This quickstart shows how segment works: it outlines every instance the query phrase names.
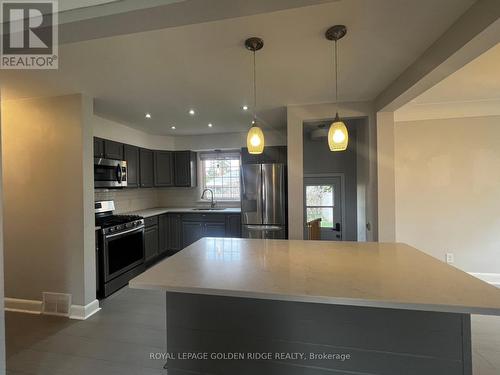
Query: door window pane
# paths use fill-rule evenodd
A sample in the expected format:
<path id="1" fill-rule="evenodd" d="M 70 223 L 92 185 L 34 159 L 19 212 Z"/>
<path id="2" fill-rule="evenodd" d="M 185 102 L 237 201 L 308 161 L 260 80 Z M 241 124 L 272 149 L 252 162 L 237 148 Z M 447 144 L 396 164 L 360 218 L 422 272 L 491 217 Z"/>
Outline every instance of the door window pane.
<path id="1" fill-rule="evenodd" d="M 334 190 L 333 185 L 324 184 L 322 185 L 306 185 L 306 220 L 309 221 L 321 218 L 321 227 L 326 228 L 333 228 L 334 198 Z"/>
<path id="2" fill-rule="evenodd" d="M 306 206 L 327 206 L 334 207 L 333 190 L 333 185 L 311 185 L 306 187 Z"/>
<path id="3" fill-rule="evenodd" d="M 307 207 L 307 220 L 308 222 L 316 219 L 321 217 L 321 227 L 333 228 L 333 207 Z"/>

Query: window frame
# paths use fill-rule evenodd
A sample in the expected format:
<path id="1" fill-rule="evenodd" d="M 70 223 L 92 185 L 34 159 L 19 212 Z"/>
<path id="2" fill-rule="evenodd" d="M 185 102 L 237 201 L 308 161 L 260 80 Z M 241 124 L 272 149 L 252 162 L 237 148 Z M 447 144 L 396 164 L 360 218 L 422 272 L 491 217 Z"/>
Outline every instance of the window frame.
<path id="1" fill-rule="evenodd" d="M 222 198 L 217 196 L 214 189 L 211 187 L 207 187 L 206 184 L 205 161 L 210 160 L 236 160 L 239 162 L 238 169 L 238 175 L 236 179 L 238 182 L 238 189 L 241 193 L 241 179 L 240 175 L 241 171 L 241 154 L 240 150 L 226 150 L 222 151 L 212 151 L 198 152 L 198 177 L 200 182 L 199 186 L 199 190 L 200 198 L 197 202 L 207 202 L 207 199 L 201 199 L 201 194 L 203 190 L 207 188 L 214 190 L 214 201 L 221 203 L 239 203 L 241 200 L 240 196 L 236 197 L 226 198 Z M 235 177 L 226 177 L 232 179 Z"/>
<path id="2" fill-rule="evenodd" d="M 325 208 L 331 208 L 332 210 L 332 215 L 331 219 L 332 221 L 332 225 L 333 225 L 334 219 L 334 211 L 337 207 L 335 204 L 335 191 L 334 186 L 333 184 L 325 183 L 317 183 L 313 184 L 305 184 L 304 204 L 305 212 L 305 221 L 307 222 L 308 220 L 307 215 L 308 217 L 307 211 L 308 209 L 312 209 L 316 208 L 320 209 Z M 308 205 L 307 202 L 307 188 L 310 186 L 331 186 L 332 188 L 332 204 L 330 205 Z M 333 228 L 333 226 L 332 227 L 323 225 L 324 221 L 322 219 L 320 226 L 322 228 Z"/>

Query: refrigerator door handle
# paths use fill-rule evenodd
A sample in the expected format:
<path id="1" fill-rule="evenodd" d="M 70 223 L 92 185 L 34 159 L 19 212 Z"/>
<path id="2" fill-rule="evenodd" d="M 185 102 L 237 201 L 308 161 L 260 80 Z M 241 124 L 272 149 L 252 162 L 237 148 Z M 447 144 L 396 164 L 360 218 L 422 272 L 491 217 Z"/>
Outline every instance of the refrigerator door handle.
<path id="1" fill-rule="evenodd" d="M 255 231 L 278 231 L 283 230 L 283 227 L 278 226 L 274 226 L 266 225 L 265 226 L 261 225 L 246 225 L 246 227 L 248 230 Z"/>

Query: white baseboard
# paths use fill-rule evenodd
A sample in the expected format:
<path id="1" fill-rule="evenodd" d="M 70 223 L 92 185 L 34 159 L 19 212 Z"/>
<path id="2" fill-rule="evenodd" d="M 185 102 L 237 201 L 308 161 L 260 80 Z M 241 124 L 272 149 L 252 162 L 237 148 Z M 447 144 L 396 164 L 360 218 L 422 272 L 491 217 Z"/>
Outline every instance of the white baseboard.
<path id="1" fill-rule="evenodd" d="M 35 314 L 39 315 L 42 314 L 42 301 L 10 298 L 4 298 L 5 306 L 5 311 L 18 312 L 22 313 Z M 71 305 L 69 319 L 84 320 L 96 313 L 100 310 L 99 302 L 97 299 L 84 306 L 80 305 Z"/>
<path id="2" fill-rule="evenodd" d="M 42 301 L 10 298 L 4 298 L 5 311 L 18 312 L 32 314 L 41 314 L 42 310 Z"/>
<path id="3" fill-rule="evenodd" d="M 486 282 L 492 285 L 500 288 L 500 273 L 477 273 L 469 272 L 469 274 Z"/>
<path id="4" fill-rule="evenodd" d="M 80 320 L 84 320 L 88 318 L 96 313 L 100 310 L 99 303 L 97 299 L 84 306 L 80 305 L 72 305 L 71 307 L 70 314 L 69 318 L 72 319 Z"/>

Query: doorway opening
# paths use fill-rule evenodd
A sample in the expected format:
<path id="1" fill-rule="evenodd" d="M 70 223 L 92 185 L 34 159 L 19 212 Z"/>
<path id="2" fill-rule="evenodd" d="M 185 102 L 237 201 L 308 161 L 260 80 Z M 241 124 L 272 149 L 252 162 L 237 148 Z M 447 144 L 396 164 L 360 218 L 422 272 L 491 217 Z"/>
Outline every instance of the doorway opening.
<path id="1" fill-rule="evenodd" d="M 339 174 L 328 176 L 328 175 L 313 177 L 305 177 L 304 180 L 304 223 L 310 223 L 315 220 L 320 219 L 319 226 L 319 239 L 323 240 L 338 241 L 342 240 L 343 221 L 345 206 L 343 198 L 343 186 L 344 174 Z M 310 238 L 306 232 L 304 238 Z"/>
<path id="2" fill-rule="evenodd" d="M 347 150 L 338 152 L 330 151 L 327 140 L 328 129 L 332 121 L 327 120 L 304 122 L 303 131 L 303 147 L 304 205 L 303 210 L 304 224 L 304 239 L 310 238 L 311 230 L 311 224 L 320 228 L 314 231 L 315 239 L 331 241 L 366 241 L 366 190 L 368 167 L 368 118 L 357 118 L 343 119 L 349 132 L 349 142 Z"/>

